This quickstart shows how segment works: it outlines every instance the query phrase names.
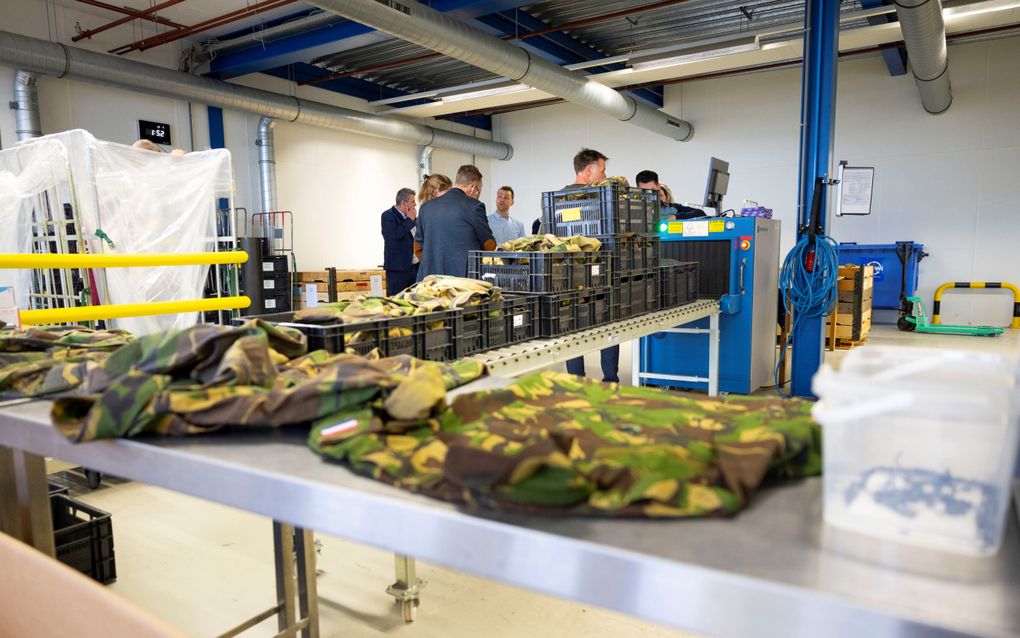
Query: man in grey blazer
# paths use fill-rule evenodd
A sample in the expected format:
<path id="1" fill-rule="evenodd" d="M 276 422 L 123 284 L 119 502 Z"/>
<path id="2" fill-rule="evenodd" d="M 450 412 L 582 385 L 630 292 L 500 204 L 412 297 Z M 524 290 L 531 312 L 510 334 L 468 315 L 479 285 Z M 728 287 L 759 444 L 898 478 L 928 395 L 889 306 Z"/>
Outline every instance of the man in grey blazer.
<path id="1" fill-rule="evenodd" d="M 418 214 L 415 239 L 421 250 L 421 258 L 417 280 L 421 281 L 427 275 L 436 274 L 466 277 L 468 252 L 472 250 L 494 250 L 496 246 L 487 218 L 484 204 L 478 201 L 482 188 L 482 175 L 474 165 L 464 165 L 459 168 L 452 188 L 445 194 L 423 204 Z"/>

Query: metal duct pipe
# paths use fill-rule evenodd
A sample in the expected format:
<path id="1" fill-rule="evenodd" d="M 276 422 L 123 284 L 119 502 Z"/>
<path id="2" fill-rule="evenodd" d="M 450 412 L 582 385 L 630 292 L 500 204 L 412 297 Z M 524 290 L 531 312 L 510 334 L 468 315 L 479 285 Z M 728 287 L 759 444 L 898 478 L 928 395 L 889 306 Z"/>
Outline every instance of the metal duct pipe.
<path id="1" fill-rule="evenodd" d="M 919 90 L 923 107 L 930 113 L 937 114 L 944 112 L 950 107 L 952 100 L 946 35 L 942 12 L 942 0 L 895 0 L 896 11 L 901 27 L 913 75 Z"/>
<path id="2" fill-rule="evenodd" d="M 431 146 L 425 146 L 420 149 L 418 168 L 418 186 L 420 187 L 426 177 L 432 173 L 432 163 L 431 158 L 434 148 Z"/>
<path id="3" fill-rule="evenodd" d="M 680 141 L 690 140 L 694 129 L 688 122 L 675 118 L 595 81 L 580 73 L 567 70 L 542 58 L 532 56 L 527 50 L 490 36 L 451 17 L 417 2 L 406 0 L 307 0 L 310 4 L 339 15 L 510 79 L 560 97 L 595 111 Z"/>
<path id="4" fill-rule="evenodd" d="M 276 168 L 273 129 L 276 120 L 263 116 L 259 122 L 256 144 L 258 148 L 258 158 L 260 177 L 260 185 L 262 208 L 263 212 L 277 211 L 276 186 Z"/>
<path id="5" fill-rule="evenodd" d="M 242 49 L 255 44 L 263 45 L 276 39 L 310 31 L 337 23 L 337 16 L 324 12 L 282 23 L 278 25 L 256 31 L 249 35 L 231 40 L 206 42 L 195 46 L 197 61 L 201 63 L 208 62 L 215 58 L 218 54 Z"/>
<path id="6" fill-rule="evenodd" d="M 504 160 L 512 158 L 513 148 L 507 144 L 488 141 L 394 118 L 375 115 L 197 76 L 151 65 L 7 32 L 0 30 L 0 64 L 43 74 L 89 81 L 176 99 L 184 99 L 223 108 L 253 113 L 266 117 L 421 145 L 429 145 Z"/>
<path id="7" fill-rule="evenodd" d="M 18 70 L 15 75 L 14 82 L 14 100 L 11 104 L 15 111 L 17 140 L 20 141 L 42 136 L 39 110 L 37 86 L 38 78 L 36 74 L 22 70 Z"/>

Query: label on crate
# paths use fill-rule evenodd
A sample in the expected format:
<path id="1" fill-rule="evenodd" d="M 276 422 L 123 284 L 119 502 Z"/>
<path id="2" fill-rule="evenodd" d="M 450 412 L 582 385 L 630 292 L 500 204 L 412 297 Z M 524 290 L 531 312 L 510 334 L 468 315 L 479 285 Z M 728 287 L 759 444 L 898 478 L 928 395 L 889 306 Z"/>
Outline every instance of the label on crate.
<path id="1" fill-rule="evenodd" d="M 688 221 L 683 224 L 683 237 L 704 237 L 708 236 L 709 230 L 709 222 L 692 222 Z"/>
<path id="2" fill-rule="evenodd" d="M 271 262 L 262 262 L 262 268 L 263 272 L 272 271 L 274 270 L 274 262 L 269 261 Z"/>
<path id="3" fill-rule="evenodd" d="M 380 297 L 384 296 L 383 281 L 383 277 L 380 275 L 373 275 L 370 277 L 370 281 L 371 295 L 373 296 Z"/>
<path id="4" fill-rule="evenodd" d="M 305 284 L 305 307 L 310 308 L 318 307 L 318 292 L 316 283 Z"/>
<path id="5" fill-rule="evenodd" d="M 725 221 L 721 220 L 716 220 L 708 222 L 708 228 L 710 233 L 723 232 L 725 229 Z"/>
<path id="6" fill-rule="evenodd" d="M 513 315 L 513 327 L 516 328 L 523 327 L 524 323 L 525 315 L 523 314 Z"/>
<path id="7" fill-rule="evenodd" d="M 274 289 L 275 287 L 275 280 L 273 279 L 264 279 L 263 282 L 263 288 L 268 290 L 270 289 Z"/>
<path id="8" fill-rule="evenodd" d="M 683 222 L 672 221 L 667 223 L 667 232 L 671 234 L 679 234 L 683 232 Z"/>
<path id="9" fill-rule="evenodd" d="M 582 208 L 580 207 L 570 208 L 560 210 L 561 222 L 573 222 L 581 220 Z"/>
<path id="10" fill-rule="evenodd" d="M 591 268 L 591 275 L 596 276 L 600 275 L 600 265 L 592 265 Z"/>
<path id="11" fill-rule="evenodd" d="M 264 306 L 266 310 L 275 310 L 276 308 L 276 300 L 274 299 L 269 299 L 265 300 Z"/>

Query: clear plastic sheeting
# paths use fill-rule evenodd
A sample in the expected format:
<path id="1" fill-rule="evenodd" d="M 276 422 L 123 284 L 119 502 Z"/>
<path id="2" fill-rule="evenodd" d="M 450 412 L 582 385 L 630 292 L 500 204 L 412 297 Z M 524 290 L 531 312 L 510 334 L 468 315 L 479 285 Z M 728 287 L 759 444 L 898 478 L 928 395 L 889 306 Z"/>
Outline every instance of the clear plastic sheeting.
<path id="1" fill-rule="evenodd" d="M 70 184 L 70 169 L 65 146 L 54 140 L 44 140 L 30 146 L 17 145 L 12 148 L 0 151 L 0 229 L 0 253 L 32 253 L 32 237 L 31 224 L 34 208 L 58 203 L 58 191 L 60 184 Z M 18 305 L 28 308 L 31 289 L 31 271 L 26 269 L 0 269 L 0 287 L 13 287 Z"/>
<path id="2" fill-rule="evenodd" d="M 56 141 L 64 148 L 71 167 L 73 188 L 77 202 L 76 216 L 81 224 L 88 252 L 95 254 L 122 254 L 214 252 L 217 248 L 216 226 L 217 200 L 231 196 L 232 177 L 229 151 L 219 149 L 176 156 L 98 140 L 86 131 L 75 130 L 34 139 L 18 144 L 15 149 Z M 95 282 L 102 304 L 117 304 L 201 299 L 209 266 L 176 266 L 153 268 L 113 268 L 96 272 Z M 184 328 L 198 323 L 198 312 L 181 314 L 117 319 L 114 326 L 142 335 L 174 328 Z"/>

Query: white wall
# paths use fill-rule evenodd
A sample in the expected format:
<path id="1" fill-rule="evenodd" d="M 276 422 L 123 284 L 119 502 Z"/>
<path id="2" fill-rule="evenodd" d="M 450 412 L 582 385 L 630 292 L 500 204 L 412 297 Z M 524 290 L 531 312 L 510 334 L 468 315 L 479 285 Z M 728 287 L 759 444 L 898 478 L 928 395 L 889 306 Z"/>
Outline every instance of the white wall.
<path id="1" fill-rule="evenodd" d="M 1020 234 L 1018 171 L 1020 152 L 1020 38 L 1013 38 L 950 47 L 954 103 L 948 112 L 937 117 L 924 113 L 911 76 L 890 77 L 880 57 L 842 61 L 839 67 L 834 161 L 848 158 L 853 164 L 876 166 L 875 200 L 871 217 L 834 219 L 829 230 L 835 240 L 883 244 L 905 239 L 923 243 L 931 256 L 922 262 L 920 292 L 930 311 L 933 291 L 942 282 L 959 280 L 1020 282 L 1020 252 L 1011 245 Z M 508 162 L 493 162 L 493 182 L 512 184 L 518 194 L 513 214 L 527 223 L 541 215 L 540 192 L 557 189 L 574 179 L 570 158 L 583 146 L 594 147 L 610 157 L 608 173 L 626 175 L 632 182 L 639 169 L 655 169 L 680 201 L 702 201 L 710 155 L 730 161 L 731 179 L 725 205 L 738 208 L 745 197 L 770 207 L 784 224 L 783 254 L 792 246 L 796 213 L 801 74 L 799 68 L 666 86 L 664 110 L 692 122 L 696 132 L 691 142 L 679 143 L 571 105 L 562 104 L 497 116 L 496 135 L 514 146 L 515 156 Z M 943 301 L 944 322 L 1007 324 L 1013 304 L 991 292 L 948 294 Z"/>
<path id="2" fill-rule="evenodd" d="M 417 188 L 417 146 L 294 124 L 279 122 L 276 127 L 278 208 L 294 211 L 295 246 L 299 269 L 317 270 L 329 265 L 349 268 L 372 267 L 382 262 L 383 245 L 378 216 L 391 205 L 398 188 Z M 188 103 L 72 80 L 42 77 L 39 84 L 40 116 L 44 134 L 75 128 L 85 128 L 101 139 L 129 143 L 137 139 L 138 118 L 170 123 L 175 146 L 198 150 L 209 148 L 207 106 L 192 103 L 189 116 Z M 86 29 L 108 21 L 107 12 L 92 13 L 36 0 L 0 0 L 0 15 L 4 16 L 1 29 L 101 52 L 155 33 L 150 24 L 137 21 L 102 33 L 89 40 L 72 43 L 76 23 Z M 256 139 L 259 116 L 224 109 L 224 135 L 227 148 L 231 151 L 235 182 L 234 205 L 255 213 L 261 211 Z M 313 87 L 297 87 L 284 80 L 267 76 L 247 76 L 234 82 L 363 111 L 372 111 L 365 101 Z M 459 165 L 474 162 L 487 177 L 490 160 L 438 149 L 433 153 L 433 170 L 452 176 Z M 179 42 L 128 55 L 131 59 L 176 69 L 185 43 Z M 14 112 L 4 107 L 0 111 L 0 144 L 7 147 L 16 141 Z M 447 122 L 428 120 L 429 125 L 488 139 L 490 133 Z M 0 66 L 0 95 L 11 97 L 15 70 Z M 492 188 L 487 184 L 483 199 L 492 205 Z"/>

